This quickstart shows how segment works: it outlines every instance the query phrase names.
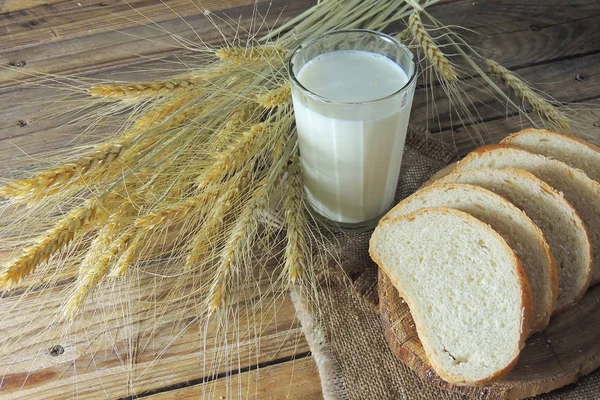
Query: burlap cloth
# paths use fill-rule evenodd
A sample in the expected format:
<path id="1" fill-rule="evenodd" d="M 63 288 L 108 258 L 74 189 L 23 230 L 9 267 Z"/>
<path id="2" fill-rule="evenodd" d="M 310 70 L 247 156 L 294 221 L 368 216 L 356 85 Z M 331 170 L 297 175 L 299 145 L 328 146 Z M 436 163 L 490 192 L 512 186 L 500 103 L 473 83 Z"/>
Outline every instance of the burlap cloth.
<path id="1" fill-rule="evenodd" d="M 305 335 L 319 371 L 324 399 L 372 399 L 467 400 L 465 396 L 442 389 L 427 382 L 416 375 L 390 352 L 384 337 L 377 308 L 377 267 L 368 257 L 368 241 L 371 231 L 360 234 L 344 234 L 339 237 L 344 250 L 343 267 L 346 274 L 352 278 L 352 285 L 333 279 L 318 288 L 316 294 L 320 312 L 313 311 L 299 291 L 292 291 L 292 298 Z M 434 173 L 455 159 L 455 153 L 427 136 L 425 132 L 411 129 L 407 138 L 397 196 L 397 200 L 403 199 L 415 191 Z M 550 400 L 600 400 L 600 370 L 574 384 L 535 399 Z"/>

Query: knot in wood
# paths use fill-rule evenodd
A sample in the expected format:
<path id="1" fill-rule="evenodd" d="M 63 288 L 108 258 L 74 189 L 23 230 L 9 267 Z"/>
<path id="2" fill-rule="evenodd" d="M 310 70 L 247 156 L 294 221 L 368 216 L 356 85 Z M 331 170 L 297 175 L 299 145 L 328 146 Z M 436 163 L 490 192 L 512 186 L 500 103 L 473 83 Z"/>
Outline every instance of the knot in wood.
<path id="1" fill-rule="evenodd" d="M 49 349 L 49 354 L 54 357 L 61 355 L 64 353 L 64 348 L 62 345 L 58 344 L 53 346 Z"/>

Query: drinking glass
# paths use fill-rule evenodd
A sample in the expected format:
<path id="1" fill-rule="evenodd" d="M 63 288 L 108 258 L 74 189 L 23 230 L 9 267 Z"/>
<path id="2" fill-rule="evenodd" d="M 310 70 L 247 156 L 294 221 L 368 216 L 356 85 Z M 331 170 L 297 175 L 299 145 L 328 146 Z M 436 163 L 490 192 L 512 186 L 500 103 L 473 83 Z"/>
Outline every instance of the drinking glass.
<path id="1" fill-rule="evenodd" d="M 416 79 L 416 66 L 412 52 L 397 39 L 379 32 L 364 30 L 341 30 L 326 33 L 302 43 L 291 56 L 289 66 L 301 164 L 307 199 L 313 211 L 331 225 L 344 229 L 367 229 L 375 226 L 378 221 L 393 205 L 396 191 Z"/>

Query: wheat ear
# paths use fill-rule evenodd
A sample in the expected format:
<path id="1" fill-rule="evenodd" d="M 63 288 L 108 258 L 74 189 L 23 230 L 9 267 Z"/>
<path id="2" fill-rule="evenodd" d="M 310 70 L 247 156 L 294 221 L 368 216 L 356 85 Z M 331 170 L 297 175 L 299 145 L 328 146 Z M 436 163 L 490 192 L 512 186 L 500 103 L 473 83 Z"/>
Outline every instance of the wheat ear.
<path id="1" fill-rule="evenodd" d="M 441 51 L 425 28 L 421 19 L 419 12 L 415 12 L 410 15 L 408 27 L 413 37 L 426 54 L 428 60 L 445 80 L 451 82 L 458 80 L 458 76 L 455 69 L 445 54 Z"/>
<path id="2" fill-rule="evenodd" d="M 82 308 L 87 298 L 95 286 L 105 277 L 109 270 L 112 262 L 120 250 L 120 248 L 114 244 L 114 240 L 123 224 L 123 221 L 126 216 L 126 210 L 121 209 L 121 211 L 115 213 L 109 217 L 106 223 L 92 242 L 86 255 L 80 267 L 80 273 L 77 280 L 75 289 L 63 307 L 63 313 L 67 318 L 72 320 Z"/>
<path id="3" fill-rule="evenodd" d="M 191 268 L 201 261 L 206 255 L 210 247 L 210 242 L 211 238 L 216 236 L 223 225 L 227 214 L 237 200 L 247 181 L 247 174 L 243 173 L 240 176 L 228 183 L 229 189 L 221 196 L 216 201 L 211 207 L 211 209 L 204 220 L 200 229 L 196 232 L 191 240 L 191 249 L 186 260 L 186 267 Z"/>
<path id="4" fill-rule="evenodd" d="M 164 103 L 147 112 L 143 115 L 134 123 L 134 131 L 141 131 L 163 124 L 161 132 L 179 125 L 184 122 L 199 111 L 202 107 L 194 106 L 183 109 L 197 97 L 193 92 L 186 92 L 181 95 L 172 97 Z"/>
<path id="5" fill-rule="evenodd" d="M 309 252 L 306 240 L 306 235 L 309 230 L 305 212 L 306 212 L 303 201 L 304 192 L 299 160 L 297 156 L 291 158 L 288 168 L 287 182 L 284 201 L 285 223 L 286 230 L 285 269 L 287 272 L 290 283 L 295 283 L 302 277 L 306 267 L 306 256 Z"/>
<path id="6" fill-rule="evenodd" d="M 283 85 L 265 93 L 257 95 L 257 102 L 262 106 L 268 109 L 272 109 L 278 107 L 290 104 L 291 100 L 291 89 L 289 85 Z"/>
<path id="7" fill-rule="evenodd" d="M 235 223 L 229 237 L 221 254 L 220 260 L 208 297 L 208 312 L 211 314 L 220 309 L 226 302 L 228 294 L 227 291 L 230 285 L 230 280 L 235 269 L 240 267 L 243 262 L 243 257 L 250 245 L 251 241 L 258 215 L 257 211 L 264 204 L 265 196 L 266 179 L 262 179 L 249 199 Z"/>
<path id="8" fill-rule="evenodd" d="M 170 115 L 183 107 L 193 99 L 193 94 L 186 94 L 175 98 L 164 105 L 143 115 L 135 124 L 133 128 L 124 133 L 120 138 L 96 145 L 92 149 L 88 154 L 54 169 L 42 172 L 31 178 L 15 180 L 0 187 L 0 197 L 31 201 L 39 198 L 42 194 L 50 195 L 72 183 L 73 179 L 81 177 L 95 170 L 104 169 L 120 158 L 129 148 L 134 147 L 133 158 L 138 157 L 139 153 L 150 147 L 160 139 L 155 134 L 179 125 L 199 112 L 200 106 L 190 107 L 168 119 Z M 140 137 L 140 132 L 162 123 L 154 135 L 144 135 Z M 135 143 L 133 142 L 139 137 L 141 138 Z"/>
<path id="9" fill-rule="evenodd" d="M 117 261 L 112 266 L 108 275 L 109 278 L 116 278 L 124 276 L 130 265 L 141 250 L 142 239 L 144 235 L 143 231 L 138 231 L 134 226 L 125 230 L 112 245 L 110 250 L 110 254 L 114 254 L 114 257 L 119 257 Z"/>
<path id="10" fill-rule="evenodd" d="M 35 199 L 44 194 L 51 194 L 55 192 L 54 188 L 59 188 L 71 181 L 74 178 L 85 174 L 99 167 L 103 167 L 111 163 L 120 157 L 128 146 L 126 141 L 118 140 L 113 142 L 103 143 L 96 145 L 90 153 L 78 159 L 72 161 L 54 169 L 42 172 L 31 178 L 22 179 L 11 181 L 0 188 L 0 197 L 18 199 L 25 199 L 30 200 Z"/>
<path id="11" fill-rule="evenodd" d="M 254 103 L 250 102 L 251 103 L 245 103 L 236 110 L 227 121 L 213 136 L 213 140 L 211 142 L 211 148 L 218 152 L 222 152 L 231 141 L 234 136 L 238 133 L 240 129 L 252 119 L 258 107 Z"/>
<path id="12" fill-rule="evenodd" d="M 508 89 L 513 91 L 516 95 L 530 105 L 532 109 L 551 124 L 555 128 L 566 131 L 570 131 L 570 125 L 566 116 L 552 105 L 547 100 L 537 93 L 522 80 L 509 70 L 495 61 L 487 58 L 485 62 L 491 75 L 499 79 Z"/>
<path id="13" fill-rule="evenodd" d="M 196 182 L 199 188 L 203 188 L 210 184 L 218 183 L 228 175 L 240 169 L 245 165 L 262 149 L 269 139 L 267 123 L 259 123 L 250 128 L 249 130 L 243 133 L 241 138 L 227 149 L 218 154 L 214 163 L 206 172 L 199 176 Z"/>
<path id="14" fill-rule="evenodd" d="M 276 47 L 254 46 L 256 47 L 239 47 L 221 48 L 215 52 L 216 56 L 223 61 L 236 64 L 253 63 L 280 58 L 288 54 L 288 50 Z"/>
<path id="15" fill-rule="evenodd" d="M 104 97 L 121 99 L 128 98 L 133 98 L 145 96 L 153 96 L 168 95 L 178 91 L 185 90 L 198 85 L 207 79 L 203 76 L 186 76 L 184 77 L 174 77 L 170 80 L 147 82 L 132 82 L 120 84 L 103 84 L 91 86 L 87 91 L 88 94 L 97 97 Z"/>
<path id="16" fill-rule="evenodd" d="M 24 278 L 32 273 L 41 264 L 46 261 L 52 256 L 79 236 L 87 231 L 93 222 L 98 222 L 100 211 L 101 204 L 99 200 L 95 199 L 90 199 L 82 206 L 71 211 L 60 221 L 52 228 L 47 231 L 43 236 L 37 239 L 35 245 L 25 248 L 22 255 L 12 261 L 1 270 L 0 275 L 0 286 L 4 286 L 8 287 L 19 282 Z"/>

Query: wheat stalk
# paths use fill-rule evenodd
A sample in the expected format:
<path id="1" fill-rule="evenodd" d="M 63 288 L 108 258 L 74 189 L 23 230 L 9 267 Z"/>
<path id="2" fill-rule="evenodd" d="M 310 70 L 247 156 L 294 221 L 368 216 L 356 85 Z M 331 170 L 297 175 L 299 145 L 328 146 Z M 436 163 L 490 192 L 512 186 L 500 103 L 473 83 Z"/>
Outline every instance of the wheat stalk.
<path id="1" fill-rule="evenodd" d="M 257 46 L 255 47 L 236 47 L 222 48 L 216 51 L 215 54 L 218 58 L 229 63 L 235 64 L 254 63 L 280 58 L 287 55 L 288 51 L 282 48 L 276 47 Z"/>
<path id="2" fill-rule="evenodd" d="M 567 118 L 562 112 L 558 110 L 543 97 L 534 91 L 522 80 L 509 70 L 493 60 L 487 58 L 485 62 L 491 75 L 497 78 L 509 89 L 531 106 L 531 108 L 547 121 L 555 128 L 566 131 L 570 131 L 570 124 Z"/>
<path id="3" fill-rule="evenodd" d="M 288 274 L 289 282 L 293 284 L 302 277 L 306 267 L 306 255 L 310 253 L 306 241 L 306 235 L 309 229 L 308 223 L 305 213 L 306 212 L 303 201 L 303 184 L 298 156 L 293 156 L 288 167 L 287 182 L 284 201 L 284 218 L 286 230 L 286 236 L 287 242 L 285 252 L 285 264 L 284 268 Z"/>
<path id="4" fill-rule="evenodd" d="M 458 80 L 458 76 L 454 67 L 442 51 L 441 51 L 425 28 L 420 17 L 420 13 L 417 11 L 410 15 L 408 26 L 413 37 L 425 53 L 429 62 L 447 82 L 453 82 Z"/>
<path id="5" fill-rule="evenodd" d="M 257 102 L 262 106 L 267 109 L 271 109 L 282 106 L 289 105 L 291 101 L 291 87 L 287 84 L 282 86 L 280 86 L 265 93 L 257 95 Z"/>
<path id="6" fill-rule="evenodd" d="M 102 222 L 101 214 L 103 215 L 101 202 L 95 198 L 89 200 L 82 206 L 75 209 L 70 212 L 44 235 L 37 239 L 35 245 L 25 248 L 20 256 L 12 261 L 1 270 L 0 275 L 0 286 L 9 287 L 18 283 L 24 278 L 34 272 L 37 266 L 48 260 L 49 258 L 82 234 L 86 232 L 94 222 L 98 223 Z"/>

